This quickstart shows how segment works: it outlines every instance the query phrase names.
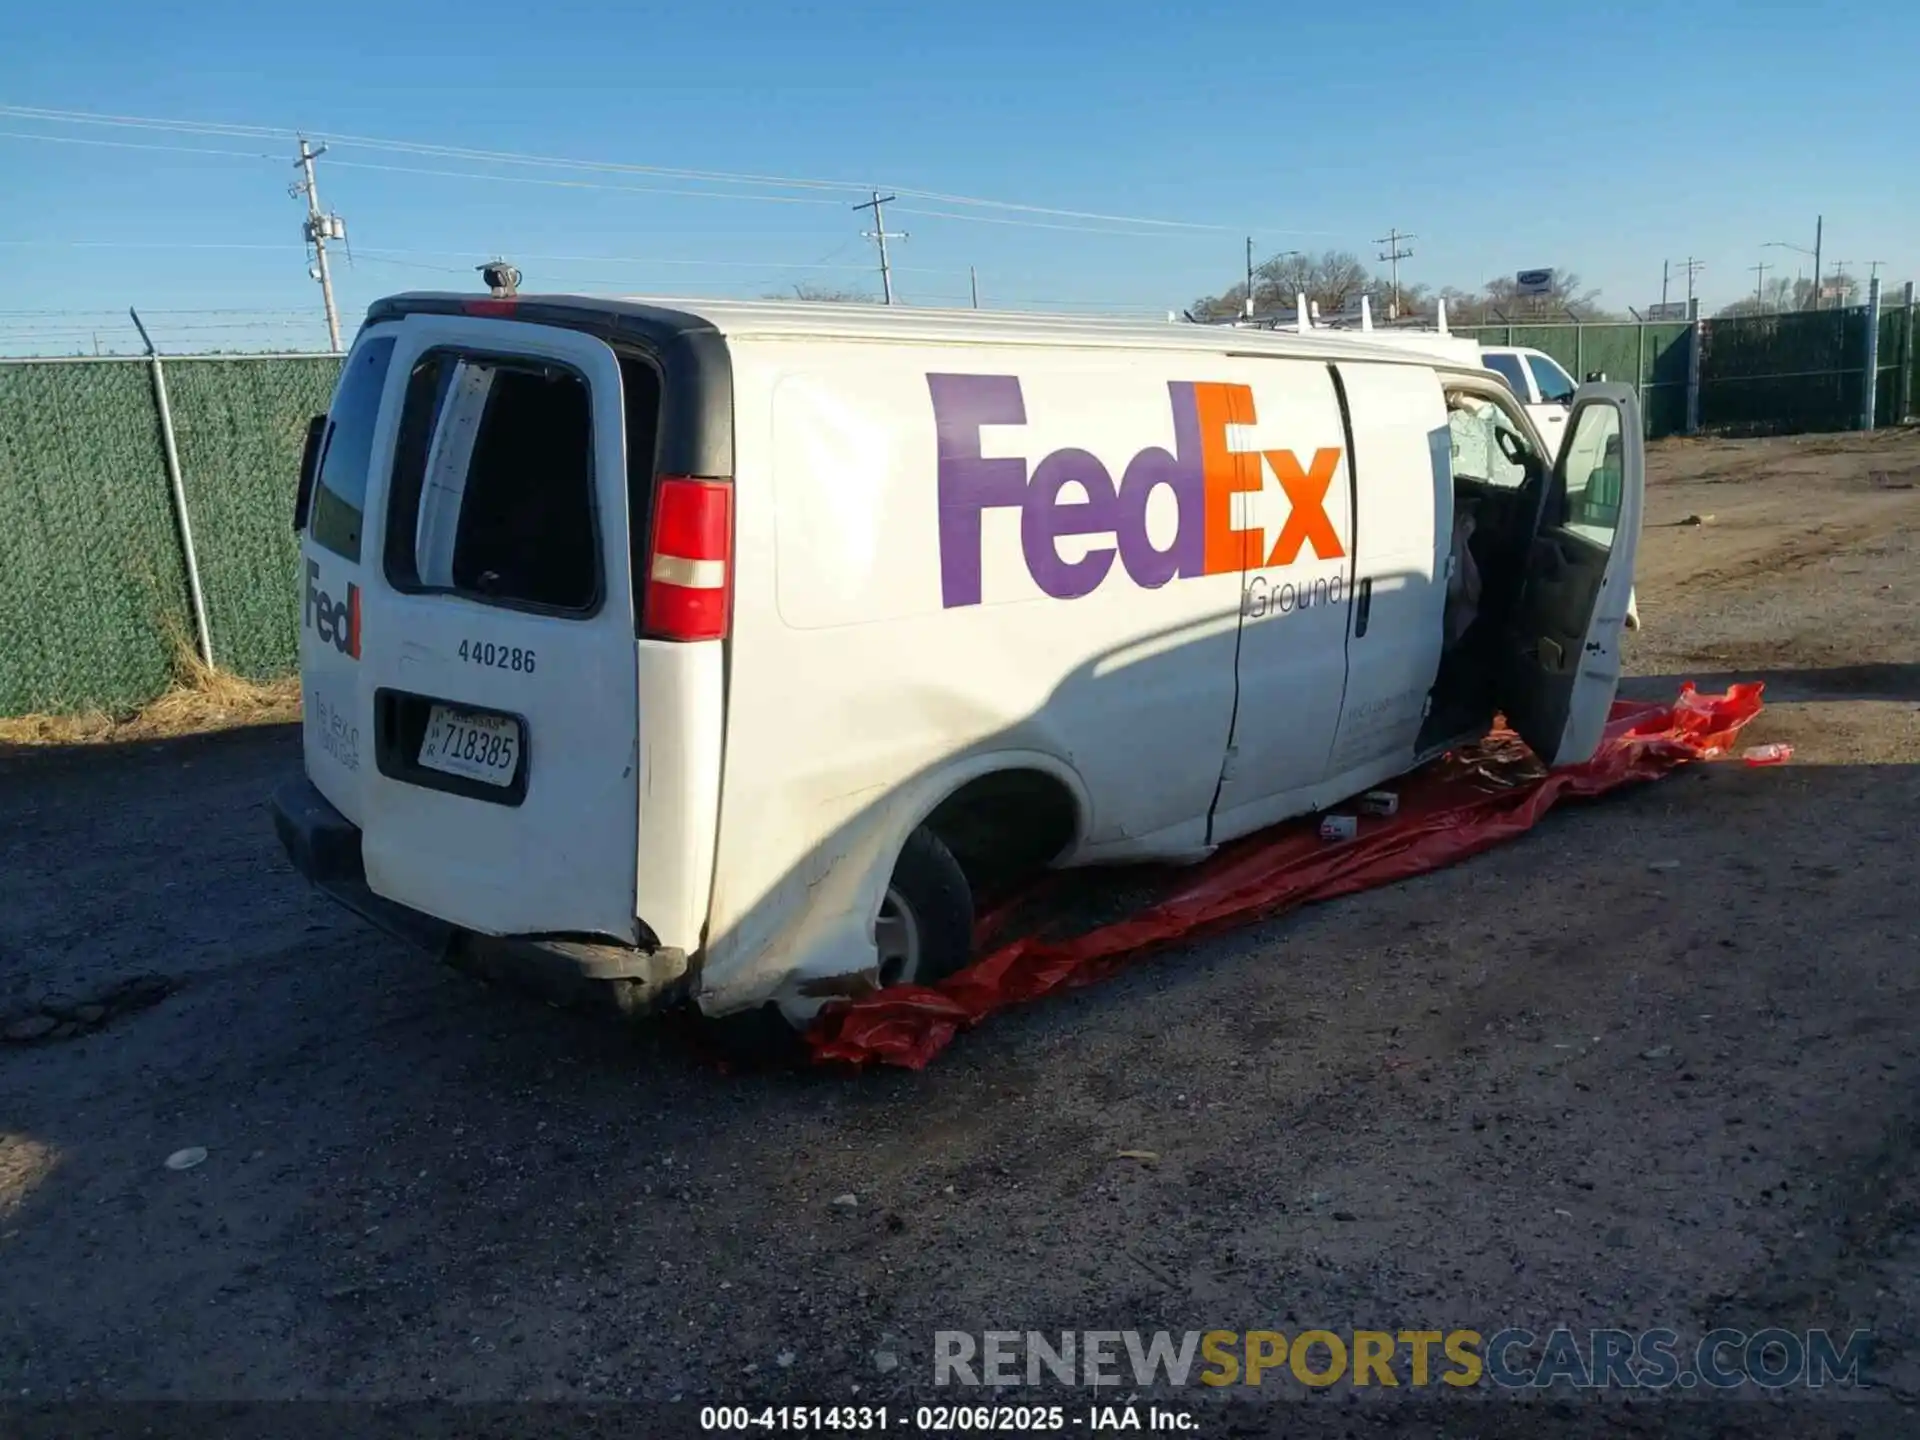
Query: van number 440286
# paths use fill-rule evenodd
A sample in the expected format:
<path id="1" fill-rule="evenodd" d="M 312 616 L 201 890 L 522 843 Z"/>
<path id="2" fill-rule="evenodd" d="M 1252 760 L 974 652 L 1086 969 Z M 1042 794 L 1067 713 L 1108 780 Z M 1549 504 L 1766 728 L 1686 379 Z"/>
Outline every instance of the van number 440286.
<path id="1" fill-rule="evenodd" d="M 474 640 L 463 640 L 458 649 L 459 658 L 463 661 L 488 668 L 497 668 L 523 673 L 533 673 L 536 667 L 536 657 L 533 649 L 512 647 Z"/>

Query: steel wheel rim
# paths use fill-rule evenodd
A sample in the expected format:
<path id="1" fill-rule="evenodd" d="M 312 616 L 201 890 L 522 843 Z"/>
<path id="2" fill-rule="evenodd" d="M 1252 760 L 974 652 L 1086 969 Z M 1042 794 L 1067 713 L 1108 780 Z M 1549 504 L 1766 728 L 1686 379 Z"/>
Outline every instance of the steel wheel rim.
<path id="1" fill-rule="evenodd" d="M 878 957 L 878 976 L 882 988 L 914 981 L 918 975 L 922 951 L 920 929 L 911 908 L 896 889 L 888 888 L 875 922 L 875 940 Z"/>

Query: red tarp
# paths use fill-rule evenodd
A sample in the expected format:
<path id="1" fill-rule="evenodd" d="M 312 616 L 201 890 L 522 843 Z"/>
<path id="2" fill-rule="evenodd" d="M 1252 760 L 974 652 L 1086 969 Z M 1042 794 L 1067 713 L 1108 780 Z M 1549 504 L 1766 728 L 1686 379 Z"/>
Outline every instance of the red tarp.
<path id="1" fill-rule="evenodd" d="M 1067 938 L 1046 937 L 1035 930 L 1009 937 L 1009 915 L 1031 913 L 1061 877 L 1054 877 L 983 918 L 977 932 L 983 958 L 932 987 L 899 986 L 823 1010 L 806 1038 L 815 1061 L 924 1067 L 961 1031 L 999 1009 L 1102 978 L 1121 963 L 1168 945 L 1268 917 L 1298 905 L 1354 892 L 1436 869 L 1520 835 L 1563 798 L 1595 796 L 1629 783 L 1656 779 L 1683 763 L 1720 756 L 1761 708 L 1761 684 L 1734 685 L 1722 696 L 1702 696 L 1688 682 L 1674 702 L 1616 702 L 1596 756 L 1585 764 L 1548 773 L 1516 737 L 1503 730 L 1475 748 L 1445 757 L 1396 783 L 1400 809 L 1393 817 L 1360 816 L 1357 839 L 1335 843 L 1322 841 L 1314 818 L 1286 823 L 1227 845 L 1202 865 L 1163 872 L 1163 898 L 1122 920 Z"/>

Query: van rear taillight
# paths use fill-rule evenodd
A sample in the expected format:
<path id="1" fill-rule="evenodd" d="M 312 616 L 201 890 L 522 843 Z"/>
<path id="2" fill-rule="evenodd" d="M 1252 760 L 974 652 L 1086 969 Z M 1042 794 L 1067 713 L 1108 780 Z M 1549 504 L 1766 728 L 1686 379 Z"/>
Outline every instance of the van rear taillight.
<path id="1" fill-rule="evenodd" d="M 651 638 L 678 641 L 724 639 L 728 633 L 732 595 L 733 513 L 730 481 L 666 476 L 658 481 L 653 508 L 653 534 L 642 609 L 643 634 Z"/>

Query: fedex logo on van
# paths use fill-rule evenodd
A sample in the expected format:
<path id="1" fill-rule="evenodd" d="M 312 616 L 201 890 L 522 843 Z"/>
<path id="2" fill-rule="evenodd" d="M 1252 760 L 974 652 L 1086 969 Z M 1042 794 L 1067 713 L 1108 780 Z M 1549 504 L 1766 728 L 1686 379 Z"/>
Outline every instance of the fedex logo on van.
<path id="1" fill-rule="evenodd" d="M 1343 558 L 1345 549 L 1325 505 L 1342 453 L 1338 447 L 1318 448 L 1304 464 L 1293 450 L 1237 452 L 1227 448 L 1227 428 L 1257 420 L 1250 386 L 1209 382 L 1168 383 L 1175 438 L 1174 450 L 1150 446 L 1131 457 L 1117 482 L 1098 458 L 1079 447 L 1054 450 L 1031 467 L 1021 458 L 985 458 L 980 451 L 982 426 L 1026 424 L 1025 403 L 1017 376 L 928 374 L 937 432 L 939 527 L 943 606 L 949 608 L 978 604 L 982 598 L 982 517 L 989 508 L 1019 508 L 1024 563 L 1044 593 L 1063 600 L 1088 595 L 1106 579 L 1117 556 L 1131 580 L 1145 588 L 1158 588 L 1170 580 L 1291 565 L 1307 547 L 1320 559 Z M 1292 508 L 1269 547 L 1264 529 L 1234 525 L 1233 495 L 1261 491 L 1270 466 Z M 1145 521 L 1152 490 L 1164 485 L 1175 495 L 1176 533 L 1165 549 L 1155 547 Z M 1071 561 L 1060 558 L 1056 540 L 1067 535 L 1112 536 L 1114 543 Z M 1087 498 L 1061 499 L 1063 489 L 1077 481 Z"/>
<path id="2" fill-rule="evenodd" d="M 321 575 L 318 561 L 310 558 L 306 561 L 303 623 L 314 631 L 320 641 L 331 645 L 339 652 L 355 660 L 360 658 L 361 619 L 360 588 L 351 581 L 347 582 L 345 599 L 336 600 L 319 586 Z"/>

